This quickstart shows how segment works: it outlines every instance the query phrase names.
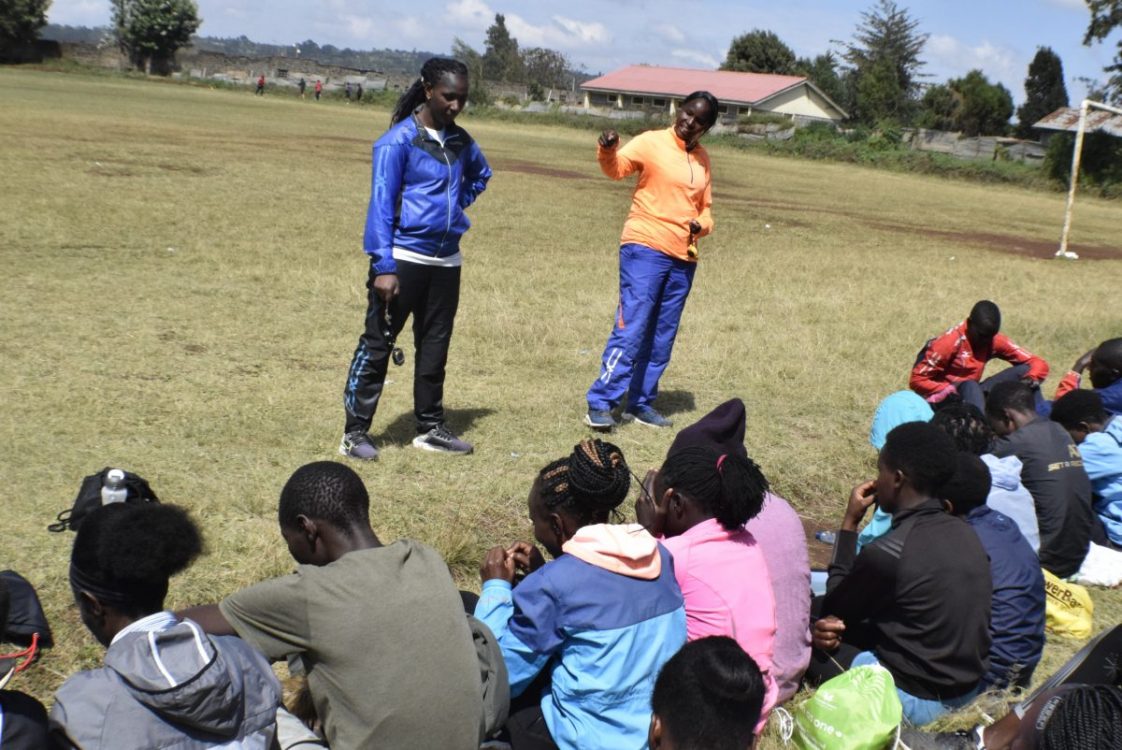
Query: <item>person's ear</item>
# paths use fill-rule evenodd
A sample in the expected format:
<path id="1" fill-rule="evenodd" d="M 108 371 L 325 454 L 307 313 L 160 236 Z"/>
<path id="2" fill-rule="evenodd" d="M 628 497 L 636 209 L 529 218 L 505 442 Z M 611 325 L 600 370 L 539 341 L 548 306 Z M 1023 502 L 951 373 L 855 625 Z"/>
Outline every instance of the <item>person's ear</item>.
<path id="1" fill-rule="evenodd" d="M 901 487 L 908 481 L 906 474 L 901 470 L 897 469 L 892 472 L 892 487 L 898 495 Z"/>
<path id="2" fill-rule="evenodd" d="M 648 735 L 648 743 L 651 750 L 659 750 L 662 746 L 663 727 L 660 717 L 656 714 L 652 713 Z"/>
<path id="3" fill-rule="evenodd" d="M 679 519 L 685 512 L 685 501 L 681 493 L 671 490 L 667 502 L 668 511 Z"/>
<path id="4" fill-rule="evenodd" d="M 303 515 L 298 515 L 297 519 L 297 523 L 301 531 L 304 535 L 310 550 L 314 550 L 320 535 L 315 521 Z"/>
<path id="5" fill-rule="evenodd" d="M 79 593 L 78 602 L 80 608 L 92 617 L 100 619 L 104 618 L 105 612 L 103 605 L 96 597 L 85 591 Z"/>
<path id="6" fill-rule="evenodd" d="M 425 96 L 426 101 L 430 100 L 432 96 L 433 89 L 433 85 L 427 82 L 423 82 L 423 88 Z"/>
<path id="7" fill-rule="evenodd" d="M 554 512 L 549 514 L 549 527 L 557 542 L 557 546 L 560 547 L 568 537 L 565 520 L 560 514 Z"/>
<path id="8" fill-rule="evenodd" d="M 943 507 L 946 512 L 951 515 L 954 515 L 954 506 L 953 502 L 945 498 L 942 502 Z"/>

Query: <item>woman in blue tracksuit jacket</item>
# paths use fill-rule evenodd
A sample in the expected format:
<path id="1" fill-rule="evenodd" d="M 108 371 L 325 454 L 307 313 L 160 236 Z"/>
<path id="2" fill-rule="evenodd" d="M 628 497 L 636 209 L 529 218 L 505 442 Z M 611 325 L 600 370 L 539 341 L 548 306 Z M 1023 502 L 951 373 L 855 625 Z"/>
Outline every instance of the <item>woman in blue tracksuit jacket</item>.
<path id="1" fill-rule="evenodd" d="M 364 236 L 364 250 L 370 258 L 368 305 L 364 331 L 358 343 L 343 392 L 346 419 L 340 454 L 369 461 L 379 454 L 368 433 L 381 394 L 393 343 L 408 316 L 412 316 L 415 349 L 414 378 L 414 410 L 418 433 L 412 444 L 421 449 L 450 453 L 470 453 L 473 447 L 453 434 L 444 423 L 443 394 L 446 361 L 459 297 L 461 255 L 458 241 L 471 225 L 464 211 L 485 188 L 492 172 L 476 142 L 454 122 L 467 101 L 468 73 L 466 66 L 455 60 L 432 58 L 423 65 L 420 78 L 400 97 L 391 119 L 391 128 L 374 144 L 371 195 Z"/>

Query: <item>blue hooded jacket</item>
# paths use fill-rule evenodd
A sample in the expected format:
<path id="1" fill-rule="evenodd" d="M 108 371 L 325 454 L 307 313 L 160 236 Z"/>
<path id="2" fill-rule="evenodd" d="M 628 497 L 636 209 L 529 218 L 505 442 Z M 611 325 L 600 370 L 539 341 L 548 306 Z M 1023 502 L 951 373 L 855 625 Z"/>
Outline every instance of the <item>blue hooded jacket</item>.
<path id="1" fill-rule="evenodd" d="M 471 225 L 464 211 L 485 188 L 492 172 L 479 147 L 465 130 L 453 124 L 447 127 L 443 146 L 429 135 L 413 114 L 391 127 L 373 146 L 371 195 L 364 235 L 364 251 L 369 255 L 376 274 L 396 273 L 393 247 L 436 258 L 452 256 L 459 252 L 459 240 Z"/>

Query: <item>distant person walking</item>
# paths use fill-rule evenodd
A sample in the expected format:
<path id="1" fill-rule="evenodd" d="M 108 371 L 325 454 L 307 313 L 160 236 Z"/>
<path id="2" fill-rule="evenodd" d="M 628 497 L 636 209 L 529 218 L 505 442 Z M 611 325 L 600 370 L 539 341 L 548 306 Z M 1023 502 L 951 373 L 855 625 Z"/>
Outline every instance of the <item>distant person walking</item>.
<path id="1" fill-rule="evenodd" d="M 301 99 L 305 99 L 306 81 L 302 76 L 298 81 L 298 86 Z"/>
<path id="2" fill-rule="evenodd" d="M 263 95 L 265 87 L 266 81 L 264 74 L 261 74 L 257 81 L 255 95 Z"/>
<path id="3" fill-rule="evenodd" d="M 319 101 L 322 93 L 323 87 L 322 81 L 317 79 L 314 86 L 314 96 L 316 101 Z"/>
<path id="4" fill-rule="evenodd" d="M 363 88 L 361 84 L 358 84 L 356 90 L 355 101 L 361 103 L 363 96 Z"/>
<path id="5" fill-rule="evenodd" d="M 408 317 L 412 315 L 415 352 L 413 394 L 417 434 L 412 446 L 429 451 L 466 454 L 474 448 L 453 434 L 445 424 L 443 396 L 446 363 L 459 298 L 461 255 L 458 243 L 471 224 L 464 212 L 485 188 L 492 172 L 477 143 L 454 122 L 467 103 L 468 69 L 462 62 L 434 57 L 425 62 L 419 79 L 400 97 L 392 115 L 390 129 L 374 144 L 372 190 L 364 237 L 364 250 L 369 256 L 368 304 L 364 331 L 357 345 L 344 390 L 345 428 L 339 451 L 345 456 L 369 461 L 379 454 L 368 433 L 382 392 L 393 343 Z"/>
<path id="6" fill-rule="evenodd" d="M 352 91 L 351 83 L 347 82 L 345 86 L 345 96 L 349 103 L 351 99 Z"/>
<path id="7" fill-rule="evenodd" d="M 620 149 L 618 132 L 606 129 L 599 138 L 598 158 L 602 171 L 615 181 L 637 172 L 639 177 L 620 243 L 620 295 L 615 321 L 602 357 L 601 374 L 588 390 L 586 423 L 595 430 L 608 431 L 618 425 L 612 412 L 627 395 L 626 417 L 654 427 L 669 427 L 672 423 L 653 408 L 660 378 L 668 364 L 679 323 L 697 265 L 697 239 L 712 232 L 710 162 L 707 152 L 697 142 L 717 122 L 719 102 L 709 92 L 699 91 L 686 96 L 671 128 L 642 133 Z"/>

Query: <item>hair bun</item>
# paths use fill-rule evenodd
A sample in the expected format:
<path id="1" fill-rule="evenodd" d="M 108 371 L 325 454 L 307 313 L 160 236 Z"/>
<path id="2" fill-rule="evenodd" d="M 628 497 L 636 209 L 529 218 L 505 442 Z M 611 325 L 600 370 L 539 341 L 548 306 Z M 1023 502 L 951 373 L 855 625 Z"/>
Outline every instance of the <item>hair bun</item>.
<path id="1" fill-rule="evenodd" d="M 620 448 L 612 444 L 596 439 L 586 440 L 576 445 L 568 460 L 571 490 L 581 504 L 595 510 L 613 510 L 623 502 L 630 488 L 630 472 Z"/>

